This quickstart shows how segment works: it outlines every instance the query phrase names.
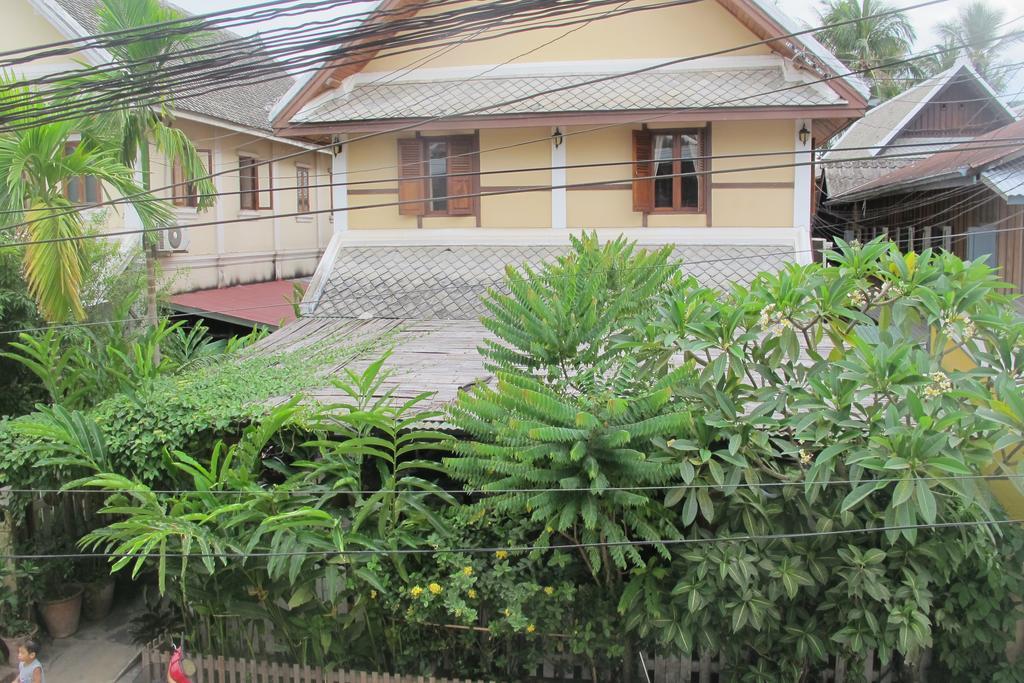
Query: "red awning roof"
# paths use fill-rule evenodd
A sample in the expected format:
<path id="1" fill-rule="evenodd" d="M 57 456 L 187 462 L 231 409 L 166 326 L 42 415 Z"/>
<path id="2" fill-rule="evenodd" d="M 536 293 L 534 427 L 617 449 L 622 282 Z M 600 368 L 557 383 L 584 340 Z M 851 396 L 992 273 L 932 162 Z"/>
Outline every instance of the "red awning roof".
<path id="1" fill-rule="evenodd" d="M 307 279 L 293 280 L 280 280 L 198 291 L 174 295 L 170 299 L 170 306 L 178 311 L 243 325 L 259 325 L 275 328 L 292 321 L 296 318 L 292 304 L 294 284 L 298 283 L 304 290 L 308 283 Z"/>

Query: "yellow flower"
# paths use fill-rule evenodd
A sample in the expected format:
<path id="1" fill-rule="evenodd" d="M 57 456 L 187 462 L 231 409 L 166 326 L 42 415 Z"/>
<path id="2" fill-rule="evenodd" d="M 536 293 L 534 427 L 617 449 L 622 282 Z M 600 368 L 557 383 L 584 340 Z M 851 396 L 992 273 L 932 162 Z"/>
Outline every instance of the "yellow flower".
<path id="1" fill-rule="evenodd" d="M 371 590 L 370 595 L 371 599 L 375 599 L 374 600 L 377 598 L 378 594 L 376 590 Z"/>
<path id="2" fill-rule="evenodd" d="M 554 532 L 554 530 L 552 527 L 548 526 L 547 528 L 546 526 L 546 532 L 549 533 L 549 534 Z"/>
<path id="3" fill-rule="evenodd" d="M 509 554 L 507 551 L 503 550 L 499 550 L 495 552 L 495 557 L 498 559 L 504 559 L 508 558 Z"/>
<path id="4" fill-rule="evenodd" d="M 414 598 L 418 598 L 423 593 L 423 589 L 419 586 L 414 586 L 410 591 L 411 596 Z"/>
<path id="5" fill-rule="evenodd" d="M 471 599 L 476 599 L 477 597 L 477 593 L 475 589 L 469 589 L 467 592 L 468 597 Z"/>
<path id="6" fill-rule="evenodd" d="M 469 576 L 473 575 L 473 568 L 470 566 L 465 566 L 462 571 L 464 575 Z"/>
<path id="7" fill-rule="evenodd" d="M 536 629 L 534 624 L 529 624 L 526 628 L 526 633 L 531 633 L 535 632 Z"/>
<path id="8" fill-rule="evenodd" d="M 435 582 L 433 582 L 428 585 L 428 587 L 431 593 L 435 595 L 442 593 L 442 586 Z"/>
<path id="9" fill-rule="evenodd" d="M 504 611 L 504 616 L 506 617 L 510 617 L 511 615 L 511 610 L 507 608 Z"/>
<path id="10" fill-rule="evenodd" d="M 553 595 L 554 591 L 554 587 L 548 586 L 543 589 L 545 594 L 549 596 Z"/>

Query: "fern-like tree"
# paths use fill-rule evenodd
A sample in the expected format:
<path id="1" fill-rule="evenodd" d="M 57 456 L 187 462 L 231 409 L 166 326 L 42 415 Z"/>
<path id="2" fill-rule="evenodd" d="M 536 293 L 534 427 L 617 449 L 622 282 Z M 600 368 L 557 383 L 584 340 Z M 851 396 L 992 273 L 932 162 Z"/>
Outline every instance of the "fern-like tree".
<path id="1" fill-rule="evenodd" d="M 528 268 L 508 274 L 509 293 L 491 292 L 485 303 L 491 314 L 483 323 L 498 337 L 481 350 L 498 379 L 497 385 L 463 395 L 452 411 L 453 422 L 473 437 L 455 444 L 457 456 L 446 461 L 451 473 L 475 489 L 503 491 L 481 501 L 477 507 L 514 517 L 522 516 L 543 530 L 536 542 L 543 546 L 573 545 L 592 579 L 591 599 L 609 604 L 612 615 L 631 569 L 643 566 L 650 550 L 669 556 L 661 541 L 677 537 L 667 511 L 643 487 L 665 485 L 678 471 L 678 461 L 654 445 L 659 438 L 669 438 L 693 421 L 688 410 L 677 405 L 673 393 L 674 373 L 665 373 L 665 358 L 659 353 L 644 354 L 619 342 L 619 337 L 633 318 L 652 307 L 679 267 L 670 261 L 671 248 L 644 254 L 622 239 L 600 247 L 594 235 L 575 241 L 573 252 L 535 272 Z M 631 680 L 633 647 L 627 636 L 609 646 L 606 654 L 623 662 L 617 680 Z"/>
<path id="2" fill-rule="evenodd" d="M 157 229 L 171 224 L 171 212 L 165 203 L 157 201 L 135 182 L 132 170 L 118 158 L 117 150 L 92 137 L 77 138 L 84 124 L 74 120 L 53 121 L 44 99 L 9 74 L 0 74 L 0 101 L 16 103 L 19 126 L 0 134 L 0 205 L 9 225 L 24 224 L 23 235 L 29 243 L 24 249 L 24 270 L 29 289 L 44 318 L 51 322 L 83 318 L 85 314 L 81 299 L 83 256 L 81 241 L 84 223 L 81 213 L 64 194 L 67 185 L 89 175 L 129 198 L 145 229 Z"/>

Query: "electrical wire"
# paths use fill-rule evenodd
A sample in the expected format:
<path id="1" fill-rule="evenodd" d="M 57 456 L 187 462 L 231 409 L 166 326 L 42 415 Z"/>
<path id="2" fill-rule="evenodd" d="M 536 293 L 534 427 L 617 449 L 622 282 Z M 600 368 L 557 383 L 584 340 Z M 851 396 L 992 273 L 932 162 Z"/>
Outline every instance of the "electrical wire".
<path id="1" fill-rule="evenodd" d="M 689 171 L 680 173 L 639 176 L 572 183 L 554 184 L 549 186 L 521 187 L 466 193 L 446 196 L 445 200 L 488 197 L 539 192 L 548 192 L 552 190 L 599 186 L 616 183 L 626 184 L 639 180 L 647 180 L 714 175 L 819 165 L 822 161 L 805 161 L 782 164 L 754 166 L 730 169 Z M 8 241 L 5 246 L 16 247 L 71 242 L 136 234 L 159 233 L 184 227 L 195 228 L 266 221 L 266 216 L 256 215 L 225 219 L 190 223 L 186 226 L 175 225 L 163 227 L 120 230 L 33 240 Z M 337 213 L 424 203 L 427 198 L 374 203 L 359 205 L 272 214 L 276 218 L 284 218 Z M 30 220 L 3 229 L 10 229 L 31 225 Z M 978 147 L 985 150 L 991 147 Z M 258 192 L 271 192 L 271 189 Z M 943 153 L 942 149 L 934 154 Z M 946 151 L 963 151 L 954 149 Z"/>
<path id="2" fill-rule="evenodd" d="M 648 492 L 686 490 L 743 489 L 766 489 L 798 486 L 827 488 L 833 486 L 898 483 L 902 481 L 919 482 L 1000 481 L 1024 479 L 1024 474 L 1000 474 L 996 475 L 951 475 L 945 476 L 844 479 L 822 482 L 800 481 L 768 481 L 759 483 L 743 482 L 729 483 L 645 485 L 620 487 L 612 486 L 596 489 L 588 487 L 549 487 L 527 488 L 468 489 L 413 489 L 394 491 L 394 495 L 450 495 L 479 496 L 550 493 L 592 493 L 596 495 L 618 492 Z M 186 494 L 235 495 L 265 493 L 292 495 L 313 495 L 328 494 L 369 496 L 380 493 L 382 489 L 353 490 L 333 488 L 324 486 L 293 489 L 279 487 L 272 490 L 262 489 L 162 489 L 120 490 L 60 488 L 16 488 L 0 487 L 0 494 L 31 494 L 35 495 L 66 494 L 130 495 L 134 493 L 142 493 L 160 495 L 175 495 Z"/>
<path id="3" fill-rule="evenodd" d="M 114 553 L 108 552 L 80 553 L 12 553 L 0 554 L 0 560 L 19 561 L 86 559 L 102 557 L 135 559 L 186 558 L 239 559 L 281 557 L 349 557 L 460 554 L 477 554 L 551 552 L 584 549 L 633 547 L 678 547 L 732 543 L 768 542 L 840 537 L 856 534 L 867 534 L 926 529 L 961 529 L 986 527 L 993 528 L 1024 523 L 1024 519 L 982 520 L 960 522 L 938 522 L 926 524 L 890 525 L 859 529 L 837 529 L 823 531 L 684 538 L 583 542 L 528 545 L 442 548 L 390 548 L 283 551 L 215 552 Z"/>

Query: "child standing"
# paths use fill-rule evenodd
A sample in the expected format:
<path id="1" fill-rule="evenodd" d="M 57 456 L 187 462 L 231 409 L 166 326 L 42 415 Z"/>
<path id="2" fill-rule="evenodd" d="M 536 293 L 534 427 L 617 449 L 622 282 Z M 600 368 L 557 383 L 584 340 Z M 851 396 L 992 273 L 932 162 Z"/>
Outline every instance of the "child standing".
<path id="1" fill-rule="evenodd" d="M 19 671 L 17 683 L 45 683 L 45 678 L 42 666 L 38 659 L 39 645 L 35 640 L 27 640 L 18 650 Z"/>

